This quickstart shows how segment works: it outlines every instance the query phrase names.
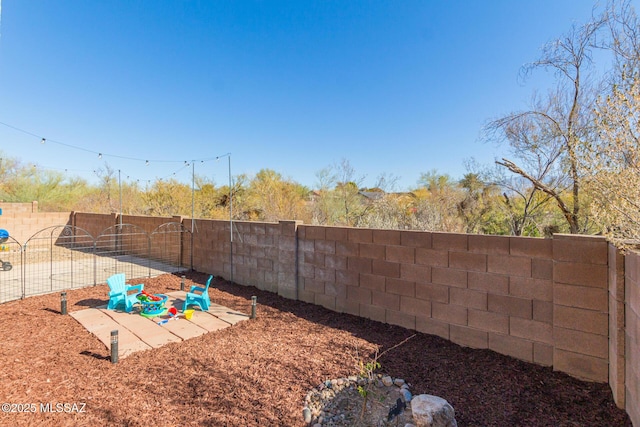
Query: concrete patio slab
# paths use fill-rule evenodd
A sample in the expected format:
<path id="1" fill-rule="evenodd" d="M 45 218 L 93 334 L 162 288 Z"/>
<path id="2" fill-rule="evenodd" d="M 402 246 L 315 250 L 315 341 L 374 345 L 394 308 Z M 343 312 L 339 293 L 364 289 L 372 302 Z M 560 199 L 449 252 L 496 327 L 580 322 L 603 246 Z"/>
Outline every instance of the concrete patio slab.
<path id="1" fill-rule="evenodd" d="M 239 312 L 231 310 L 229 308 L 216 304 L 212 303 L 208 311 L 209 313 L 226 322 L 233 325 L 243 320 L 246 320 L 250 318 L 249 315 Z"/>
<path id="2" fill-rule="evenodd" d="M 118 346 L 119 352 L 119 357 L 123 358 L 134 352 L 151 349 L 152 347 L 143 341 L 129 330 L 121 327 L 119 323 L 102 311 L 98 309 L 87 309 L 69 313 L 74 318 L 90 332 L 94 335 L 110 350 L 110 335 L 112 330 L 118 330 L 119 340 Z"/>
<path id="3" fill-rule="evenodd" d="M 240 321 L 249 319 L 249 315 L 234 311 L 224 306 L 215 303 L 211 303 L 209 309 L 203 313 L 197 306 L 192 306 L 195 310 L 191 321 L 195 323 L 199 324 L 209 331 L 220 329 L 220 320 L 229 325 L 234 325 Z M 168 292 L 168 307 L 173 306 L 181 313 L 186 296 L 186 292 L 182 291 Z M 213 329 L 208 328 L 210 324 Z"/>
<path id="4" fill-rule="evenodd" d="M 187 321 L 181 311 L 186 294 L 183 290 L 167 293 L 168 299 L 165 307 L 175 307 L 178 311 L 178 319 L 172 318 L 168 315 L 151 318 L 142 317 L 136 309 L 130 313 L 117 310 L 107 310 L 106 305 L 73 312 L 69 314 L 101 341 L 106 347 L 110 349 L 110 332 L 118 329 L 119 341 L 118 346 L 119 358 L 123 358 L 135 352 L 159 347 L 172 342 L 179 342 L 228 327 L 242 320 L 247 320 L 249 316 L 217 304 L 212 304 L 209 311 L 195 310 L 191 319 Z M 162 325 L 158 323 L 165 319 L 171 319 Z"/>
<path id="5" fill-rule="evenodd" d="M 209 332 L 220 330 L 230 326 L 230 324 L 207 312 L 194 312 L 194 313 L 190 321 L 195 324 Z"/>
<path id="6" fill-rule="evenodd" d="M 133 333 L 142 341 L 154 348 L 160 347 L 169 343 L 182 341 L 182 339 L 163 328 L 159 328 L 156 322 L 152 319 L 141 316 L 137 313 L 129 313 L 112 310 L 107 310 L 106 307 L 100 309 L 120 325 Z"/>

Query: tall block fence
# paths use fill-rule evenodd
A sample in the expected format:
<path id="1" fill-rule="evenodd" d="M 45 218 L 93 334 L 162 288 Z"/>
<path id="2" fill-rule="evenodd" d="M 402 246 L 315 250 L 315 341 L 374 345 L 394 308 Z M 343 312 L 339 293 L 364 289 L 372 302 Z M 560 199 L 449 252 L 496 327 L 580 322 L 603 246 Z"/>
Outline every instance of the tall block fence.
<path id="1" fill-rule="evenodd" d="M 2 215 L 0 215 L 0 229 L 5 229 L 9 231 L 11 236 L 18 242 L 25 242 L 37 232 L 48 227 L 71 224 L 73 214 L 69 212 L 38 212 L 38 202 L 26 203 L 12 203 L 0 202 L 0 209 L 2 209 Z"/>
<path id="2" fill-rule="evenodd" d="M 342 312 L 439 336 L 464 346 L 488 349 L 529 362 L 550 367 L 582 379 L 609 383 L 617 406 L 625 409 L 636 427 L 640 424 L 640 253 L 623 253 L 600 236 L 555 235 L 549 239 L 303 225 L 300 221 L 281 221 L 277 223 L 237 222 L 209 220 L 72 213 L 69 221 L 90 231 L 104 229 L 119 221 L 149 230 L 164 222 L 177 221 L 194 233 L 184 233 L 181 238 L 183 263 L 199 271 L 221 276 L 243 285 L 247 285 Z"/>
<path id="3" fill-rule="evenodd" d="M 616 403 L 628 412 L 634 424 L 640 426 L 640 255 L 632 253 L 625 255 L 603 238 L 595 236 L 556 235 L 551 239 L 315 226 L 289 221 L 274 223 L 234 222 L 232 243 L 229 222 L 198 220 L 194 240 L 194 269 L 233 278 L 235 282 L 278 293 L 284 297 L 301 300 L 334 310 L 442 337 L 464 346 L 485 348 L 529 362 L 544 365 L 582 379 L 609 383 Z"/>

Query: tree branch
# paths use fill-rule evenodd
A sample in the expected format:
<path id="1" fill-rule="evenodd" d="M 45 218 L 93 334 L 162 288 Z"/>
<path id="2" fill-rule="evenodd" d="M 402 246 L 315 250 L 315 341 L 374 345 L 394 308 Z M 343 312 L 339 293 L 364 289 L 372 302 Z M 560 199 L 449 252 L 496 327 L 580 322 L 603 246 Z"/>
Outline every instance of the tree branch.
<path id="1" fill-rule="evenodd" d="M 571 212 L 566 205 L 559 194 L 554 189 L 549 187 L 541 181 L 530 175 L 510 160 L 503 158 L 501 162 L 496 160 L 496 164 L 505 167 L 513 173 L 517 174 L 530 181 L 534 187 L 547 194 L 555 200 L 563 214 L 571 226 L 574 224 L 573 217 Z"/>

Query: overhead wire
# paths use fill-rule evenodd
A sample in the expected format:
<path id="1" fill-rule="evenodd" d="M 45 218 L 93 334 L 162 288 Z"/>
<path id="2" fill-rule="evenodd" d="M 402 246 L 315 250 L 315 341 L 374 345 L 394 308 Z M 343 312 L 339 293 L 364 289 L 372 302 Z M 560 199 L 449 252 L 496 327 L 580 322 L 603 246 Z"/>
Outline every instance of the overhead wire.
<path id="1" fill-rule="evenodd" d="M 101 158 L 105 156 L 127 160 L 144 162 L 148 165 L 150 162 L 157 163 L 179 163 L 183 162 L 187 163 L 188 161 L 184 160 L 166 159 L 155 159 L 145 158 L 145 159 L 108 153 L 104 151 L 96 151 L 52 139 L 46 138 L 46 137 L 20 128 L 4 122 L 0 121 L 0 125 L 4 126 L 33 137 L 40 139 L 40 142 L 44 144 L 48 142 L 94 154 Z M 216 160 L 216 157 L 211 157 L 209 158 L 194 159 L 190 161 L 199 161 L 203 162 Z"/>

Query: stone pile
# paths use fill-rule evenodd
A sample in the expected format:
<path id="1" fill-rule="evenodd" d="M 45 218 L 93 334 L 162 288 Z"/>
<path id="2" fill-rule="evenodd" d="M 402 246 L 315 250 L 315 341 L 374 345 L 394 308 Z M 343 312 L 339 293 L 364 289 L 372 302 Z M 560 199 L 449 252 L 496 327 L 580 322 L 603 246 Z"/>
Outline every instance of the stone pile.
<path id="1" fill-rule="evenodd" d="M 360 418 L 363 403 L 363 399 L 358 391 L 358 387 L 367 387 L 371 394 L 370 403 L 375 400 L 382 405 L 377 406 L 372 404 L 367 409 L 375 419 L 369 420 L 379 427 L 388 426 L 396 426 L 398 421 L 403 420 L 403 427 L 457 427 L 454 409 L 444 398 L 427 394 L 413 396 L 409 390 L 410 386 L 401 378 L 392 378 L 386 375 L 376 375 L 373 379 L 361 378 L 354 376 L 325 381 L 309 392 L 305 397 L 302 415 L 306 424 L 313 427 L 341 427 L 366 425 Z M 397 419 L 388 419 L 389 411 L 398 399 L 405 403 L 407 407 Z"/>
<path id="2" fill-rule="evenodd" d="M 412 397 L 408 384 L 402 379 L 393 379 L 389 376 L 379 375 L 372 379 L 353 376 L 325 381 L 316 387 L 305 396 L 303 414 L 304 420 L 307 424 L 316 427 L 343 427 L 357 425 L 362 407 L 362 398 L 358 390 L 359 385 L 366 388 L 369 384 L 373 394 L 392 395 L 388 403 L 389 407 L 395 403 L 398 396 L 406 402 L 410 401 Z M 396 425 L 394 421 L 391 425 Z"/>
<path id="3" fill-rule="evenodd" d="M 371 379 L 353 376 L 325 381 L 309 392 L 305 397 L 302 415 L 306 424 L 313 427 L 342 427 L 363 425 L 360 419 L 363 403 L 363 399 L 359 392 L 358 387 L 365 387 L 372 395 L 370 401 L 376 400 L 377 409 L 375 415 L 375 426 L 396 426 L 398 421 L 403 420 L 403 427 L 457 427 L 453 408 L 446 400 L 436 396 L 426 395 L 412 396 L 409 385 L 402 379 L 398 378 L 394 379 L 389 376 L 378 375 Z M 388 419 L 389 409 L 393 407 L 398 398 L 407 405 L 399 419 Z"/>

